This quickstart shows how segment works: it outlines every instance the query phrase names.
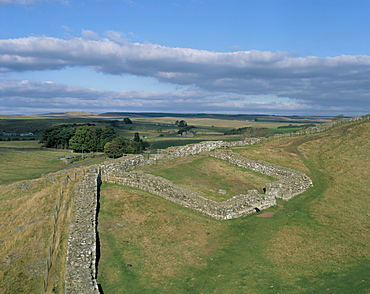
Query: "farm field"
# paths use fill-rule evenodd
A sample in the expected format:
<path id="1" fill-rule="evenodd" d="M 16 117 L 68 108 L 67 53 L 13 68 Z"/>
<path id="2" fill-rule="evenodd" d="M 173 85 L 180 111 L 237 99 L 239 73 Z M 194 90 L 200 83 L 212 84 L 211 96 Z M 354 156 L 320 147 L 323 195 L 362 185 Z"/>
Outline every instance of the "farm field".
<path id="1" fill-rule="evenodd" d="M 98 279 L 105 293 L 323 293 L 370 293 L 369 269 L 370 249 L 368 188 L 370 148 L 368 138 L 370 122 L 346 124 L 323 133 L 307 136 L 274 140 L 264 144 L 233 149 L 248 158 L 268 161 L 305 172 L 313 179 L 314 186 L 302 194 L 287 202 L 280 201 L 266 212 L 228 221 L 217 221 L 140 190 L 103 183 L 101 194 L 101 211 L 99 217 L 99 231 L 101 243 L 101 254 Z M 180 168 L 176 173 L 176 177 L 182 177 Z"/>
<path id="2" fill-rule="evenodd" d="M 150 143 L 152 149 L 165 148 L 172 146 L 184 145 L 207 140 L 218 140 L 233 141 L 242 139 L 241 135 L 223 135 L 228 130 L 246 127 L 265 128 L 269 128 L 269 133 L 284 132 L 289 132 L 299 130 L 296 128 L 291 128 L 277 129 L 277 127 L 290 125 L 295 126 L 312 123 L 315 124 L 331 121 L 332 117 L 322 117 L 296 116 L 288 117 L 256 115 L 226 115 L 204 114 L 175 114 L 131 113 L 70 113 L 54 114 L 13 116 L 0 115 L 0 131 L 13 132 L 18 134 L 23 133 L 32 132 L 34 136 L 21 137 L 7 136 L 0 136 L 0 139 L 4 141 L 11 140 L 35 139 L 37 140 L 41 139 L 42 131 L 53 126 L 64 124 L 83 124 L 90 123 L 99 126 L 112 126 L 120 136 L 132 139 L 135 132 L 139 132 L 141 137 Z M 179 137 L 176 132 L 180 129 L 174 122 L 184 119 L 196 134 L 191 137 Z M 126 117 L 130 118 L 134 124 L 122 124 L 122 120 Z"/>

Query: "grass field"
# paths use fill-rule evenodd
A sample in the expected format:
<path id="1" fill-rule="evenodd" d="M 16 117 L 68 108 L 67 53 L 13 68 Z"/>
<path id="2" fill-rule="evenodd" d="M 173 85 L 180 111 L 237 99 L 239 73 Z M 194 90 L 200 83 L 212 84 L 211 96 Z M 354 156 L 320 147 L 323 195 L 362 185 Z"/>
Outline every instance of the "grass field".
<path id="1" fill-rule="evenodd" d="M 313 180 L 314 186 L 288 202 L 279 201 L 278 205 L 269 209 L 271 218 L 254 215 L 227 221 L 217 221 L 146 192 L 126 187 L 103 184 L 101 196 L 101 212 L 99 218 L 99 229 L 102 245 L 98 280 L 102 285 L 104 293 L 370 293 L 370 280 L 368 276 L 370 268 L 370 239 L 369 164 L 370 152 L 368 136 L 370 132 L 370 123 L 344 125 L 324 133 L 300 137 L 275 140 L 267 143 L 234 150 L 251 159 L 260 159 L 306 172 Z"/>
<path id="2" fill-rule="evenodd" d="M 276 181 L 277 179 L 263 174 L 237 167 L 222 160 L 204 155 L 196 155 L 174 160 L 158 162 L 158 164 L 140 168 L 142 170 L 147 170 L 147 172 L 170 180 L 175 184 L 191 190 L 198 193 L 198 195 L 219 202 L 224 201 L 234 196 L 241 194 L 246 194 L 248 190 L 255 189 L 262 193 L 266 183 Z M 227 194 L 218 194 L 219 189 L 225 190 Z"/>

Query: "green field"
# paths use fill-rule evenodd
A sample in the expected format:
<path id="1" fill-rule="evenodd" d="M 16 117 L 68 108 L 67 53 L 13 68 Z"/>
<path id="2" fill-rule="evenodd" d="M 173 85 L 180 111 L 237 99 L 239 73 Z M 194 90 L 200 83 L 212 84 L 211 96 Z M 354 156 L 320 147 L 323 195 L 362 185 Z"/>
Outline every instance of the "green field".
<path id="1" fill-rule="evenodd" d="M 314 186 L 304 193 L 287 202 L 279 201 L 277 206 L 269 209 L 269 217 L 258 217 L 254 215 L 227 221 L 217 221 L 140 190 L 108 184 L 103 185 L 101 196 L 101 210 L 99 218 L 99 229 L 102 248 L 98 279 L 105 293 L 370 293 L 369 264 L 370 254 L 369 213 L 369 165 L 370 151 L 368 138 L 370 123 L 344 125 L 322 134 L 275 140 L 267 143 L 234 150 L 249 158 L 260 159 L 306 172 L 313 180 Z M 176 177 L 181 177 L 181 167 L 176 172 Z"/>
<path id="2" fill-rule="evenodd" d="M 98 281 L 105 293 L 338 293 L 370 293 L 370 280 L 368 276 L 370 268 L 370 209 L 369 194 L 370 122 L 348 123 L 322 133 L 307 136 L 284 138 L 257 145 L 233 148 L 233 151 L 251 159 L 266 161 L 307 173 L 313 181 L 314 186 L 288 202 L 278 201 L 278 205 L 260 213 L 233 220 L 218 221 L 141 190 L 105 183 L 101 186 L 100 209 L 98 224 L 101 254 L 98 266 Z M 64 267 L 68 237 L 69 222 L 76 183 L 81 179 L 85 168 L 65 164 L 55 158 L 72 153 L 65 150 L 41 150 L 37 140 L 27 141 L 9 141 L 7 136 L 5 141 L 0 141 L 0 293 L 40 293 L 45 275 L 46 262 L 51 244 L 54 248 L 46 293 L 64 293 Z M 70 113 L 38 116 L 0 116 L 0 130 L 23 132 L 39 130 L 62 123 L 94 123 L 98 125 L 111 125 L 110 121 L 130 117 L 135 124 L 118 126 L 115 131 L 129 138 L 137 131 L 152 144 L 153 149 L 208 140 L 240 140 L 241 136 L 224 136 L 223 131 L 247 126 L 266 127 L 272 132 L 288 130 L 276 128 L 282 125 L 327 122 L 332 118 L 315 117 L 235 116 L 218 115 L 108 114 Z M 221 201 L 250 189 L 261 189 L 265 183 L 275 180 L 265 176 L 238 168 L 220 160 L 202 155 L 197 155 L 143 167 L 144 171 L 165 177 L 210 199 Z M 182 118 L 195 127 L 195 137 L 184 138 L 168 134 L 168 130 L 178 130 L 173 126 L 164 126 L 159 130 L 159 124 L 168 124 Z M 68 176 L 63 195 L 54 244 L 51 239 L 55 209 L 59 201 L 63 183 Z M 219 188 L 227 190 L 226 196 L 215 193 Z M 105 159 L 98 159 L 85 165 L 96 163 Z"/>

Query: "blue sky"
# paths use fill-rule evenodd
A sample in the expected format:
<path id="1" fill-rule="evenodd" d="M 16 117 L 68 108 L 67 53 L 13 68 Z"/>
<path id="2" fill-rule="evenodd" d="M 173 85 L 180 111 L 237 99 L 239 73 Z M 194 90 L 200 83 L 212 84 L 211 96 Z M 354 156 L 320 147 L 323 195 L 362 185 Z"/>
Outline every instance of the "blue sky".
<path id="1" fill-rule="evenodd" d="M 30 114 L 73 111 L 102 112 L 114 111 L 165 112 L 257 113 L 283 115 L 338 115 L 355 116 L 370 113 L 370 0 L 344 0 L 179 0 L 96 0 L 86 1 L 0 0 L 0 114 Z"/>

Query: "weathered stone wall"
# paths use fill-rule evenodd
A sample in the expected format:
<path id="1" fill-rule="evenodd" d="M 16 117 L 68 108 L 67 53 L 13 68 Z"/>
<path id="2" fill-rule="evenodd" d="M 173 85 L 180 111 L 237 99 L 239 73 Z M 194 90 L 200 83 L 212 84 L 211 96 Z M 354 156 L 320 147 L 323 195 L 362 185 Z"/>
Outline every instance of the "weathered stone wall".
<path id="1" fill-rule="evenodd" d="M 104 156 L 106 154 L 102 153 L 84 153 L 86 154 L 70 155 L 61 156 L 57 158 L 55 158 L 67 164 L 70 164 L 79 161 L 89 158 L 90 159 Z"/>
<path id="2" fill-rule="evenodd" d="M 173 159 L 179 157 L 184 157 L 190 155 L 198 154 L 202 152 L 214 150 L 215 149 L 251 145 L 268 141 L 269 140 L 278 138 L 287 137 L 306 135 L 322 132 L 330 129 L 334 127 L 345 123 L 366 120 L 370 120 L 370 113 L 368 115 L 357 117 L 339 119 L 331 122 L 322 124 L 312 127 L 307 128 L 296 132 L 280 134 L 277 134 L 272 137 L 266 138 L 247 138 L 243 141 L 225 142 L 227 141 L 207 141 L 195 144 L 191 144 L 183 146 L 174 147 L 170 147 L 166 149 L 162 150 L 158 150 L 158 154 L 151 155 L 151 160 L 169 159 Z"/>
<path id="3" fill-rule="evenodd" d="M 279 179 L 279 181 L 266 184 L 266 194 L 285 200 L 288 200 L 297 195 L 302 193 L 312 185 L 312 181 L 305 173 L 294 170 L 263 161 L 257 161 L 248 159 L 238 154 L 228 150 L 209 153 L 211 154 L 209 155 L 226 161 L 237 166 L 259 172 Z"/>
<path id="4" fill-rule="evenodd" d="M 169 180 L 139 171 L 132 171 L 130 172 L 119 172 L 110 174 L 101 180 L 112 183 L 129 186 L 141 189 L 160 196 L 186 207 L 193 209 L 211 217 L 222 220 L 240 217 L 252 213 L 255 207 L 262 209 L 270 207 L 276 204 L 275 196 L 260 194 L 255 190 L 251 190 L 245 195 L 238 195 L 226 201 L 219 203 L 197 195 L 197 193 L 174 184 Z"/>
<path id="5" fill-rule="evenodd" d="M 198 154 L 202 152 L 210 151 L 215 149 L 242 146 L 254 144 L 262 139 L 256 138 L 252 138 L 248 141 L 237 141 L 233 142 L 219 141 L 207 141 L 199 143 L 186 145 L 184 146 L 172 147 L 162 150 L 158 150 L 158 154 L 151 155 L 151 159 L 155 160 L 168 159 L 173 159 L 175 158 Z"/>
<path id="6" fill-rule="evenodd" d="M 83 179 L 78 186 L 76 190 L 75 207 L 75 214 L 73 219 L 71 219 L 68 243 L 65 280 L 65 294 L 85 293 L 87 294 L 100 293 L 98 287 L 96 280 L 96 239 L 97 233 L 96 229 L 97 211 L 98 191 L 100 183 L 100 173 L 98 165 L 93 165 L 87 170 Z"/>
<path id="7" fill-rule="evenodd" d="M 326 131 L 336 126 L 347 123 L 365 120 L 369 120 L 370 118 L 370 114 L 369 114 L 362 116 L 358 117 L 344 118 L 332 121 L 332 122 L 322 124 L 311 127 L 306 128 L 296 132 L 291 133 L 279 134 L 274 135 L 273 139 L 274 138 L 289 137 L 294 136 L 307 135 Z"/>
<path id="8" fill-rule="evenodd" d="M 122 157 L 117 159 L 104 162 L 104 164 L 100 165 L 101 173 L 102 178 L 106 178 L 109 175 L 113 173 L 130 171 L 131 170 L 137 167 L 142 166 L 148 164 L 148 161 L 146 161 L 143 155 L 126 155 Z"/>

